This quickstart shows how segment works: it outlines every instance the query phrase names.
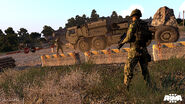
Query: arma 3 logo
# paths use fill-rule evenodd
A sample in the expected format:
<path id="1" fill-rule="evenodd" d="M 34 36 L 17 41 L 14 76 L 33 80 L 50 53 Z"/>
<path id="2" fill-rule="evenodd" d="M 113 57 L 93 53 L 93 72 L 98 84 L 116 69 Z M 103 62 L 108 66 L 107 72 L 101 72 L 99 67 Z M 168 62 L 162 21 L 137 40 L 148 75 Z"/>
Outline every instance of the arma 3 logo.
<path id="1" fill-rule="evenodd" d="M 178 101 L 182 101 L 182 99 L 181 95 L 173 94 L 168 94 L 170 95 L 165 95 L 164 99 L 162 100 L 165 101 L 169 101 L 169 103 L 177 103 Z"/>

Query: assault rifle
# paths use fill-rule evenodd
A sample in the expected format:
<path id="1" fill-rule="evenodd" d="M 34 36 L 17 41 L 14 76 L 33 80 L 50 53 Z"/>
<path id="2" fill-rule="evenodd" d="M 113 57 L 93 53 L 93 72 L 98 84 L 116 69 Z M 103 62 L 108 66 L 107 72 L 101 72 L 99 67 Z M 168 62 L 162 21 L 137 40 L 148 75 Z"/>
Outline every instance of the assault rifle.
<path id="1" fill-rule="evenodd" d="M 118 49 L 122 49 L 121 48 L 125 43 L 123 45 L 122 41 L 126 38 L 126 33 L 125 33 L 120 37 L 120 41 L 118 43 Z"/>

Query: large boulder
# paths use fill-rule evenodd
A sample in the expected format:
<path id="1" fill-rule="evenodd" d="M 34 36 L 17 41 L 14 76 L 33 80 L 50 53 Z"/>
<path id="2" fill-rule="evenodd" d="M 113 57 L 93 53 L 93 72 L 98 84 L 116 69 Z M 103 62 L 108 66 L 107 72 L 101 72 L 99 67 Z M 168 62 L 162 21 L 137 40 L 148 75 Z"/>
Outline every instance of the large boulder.
<path id="1" fill-rule="evenodd" d="M 167 8 L 169 7 L 163 6 L 165 7 L 162 7 L 159 9 L 158 10 L 155 14 L 152 21 L 151 25 L 153 26 L 166 25 L 171 25 L 177 27 L 178 24 L 175 17 L 173 9 Z"/>

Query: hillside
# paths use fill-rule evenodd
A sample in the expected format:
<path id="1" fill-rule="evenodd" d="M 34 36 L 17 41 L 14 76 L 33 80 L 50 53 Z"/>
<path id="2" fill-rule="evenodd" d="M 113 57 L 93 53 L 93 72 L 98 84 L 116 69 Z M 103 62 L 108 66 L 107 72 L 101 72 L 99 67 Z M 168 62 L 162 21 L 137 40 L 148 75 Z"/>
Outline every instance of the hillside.
<path id="1" fill-rule="evenodd" d="M 14 98 L 17 99 L 11 102 L 21 102 L 24 100 L 24 104 L 88 104 L 121 104 L 125 103 L 130 104 L 130 103 L 135 104 L 155 104 L 166 103 L 163 100 L 164 96 L 170 94 L 176 94 L 184 96 L 185 86 L 185 59 L 176 59 L 174 58 L 166 61 L 152 62 L 149 65 L 149 69 L 153 85 L 153 88 L 148 88 L 145 86 L 141 72 L 137 66 L 134 72 L 134 77 L 131 84 L 132 84 L 129 92 L 126 91 L 123 85 L 123 64 L 119 65 L 95 65 L 88 63 L 80 65 L 69 66 L 55 67 L 32 68 L 21 70 L 10 69 L 0 73 L 0 98 L 5 99 L 3 104 L 7 102 Z"/>

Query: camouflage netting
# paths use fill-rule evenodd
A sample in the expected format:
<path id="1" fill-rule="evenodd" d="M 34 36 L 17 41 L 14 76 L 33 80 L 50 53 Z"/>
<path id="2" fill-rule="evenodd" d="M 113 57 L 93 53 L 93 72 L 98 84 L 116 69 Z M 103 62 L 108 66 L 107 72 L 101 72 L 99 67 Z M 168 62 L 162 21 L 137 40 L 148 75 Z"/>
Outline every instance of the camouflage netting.
<path id="1" fill-rule="evenodd" d="M 177 23 L 174 13 L 173 9 L 167 8 L 169 7 L 163 6 L 165 7 L 162 7 L 159 9 L 158 10 L 155 14 L 153 18 L 153 20 L 151 24 L 152 26 L 167 25 L 171 25 L 177 27 Z"/>

